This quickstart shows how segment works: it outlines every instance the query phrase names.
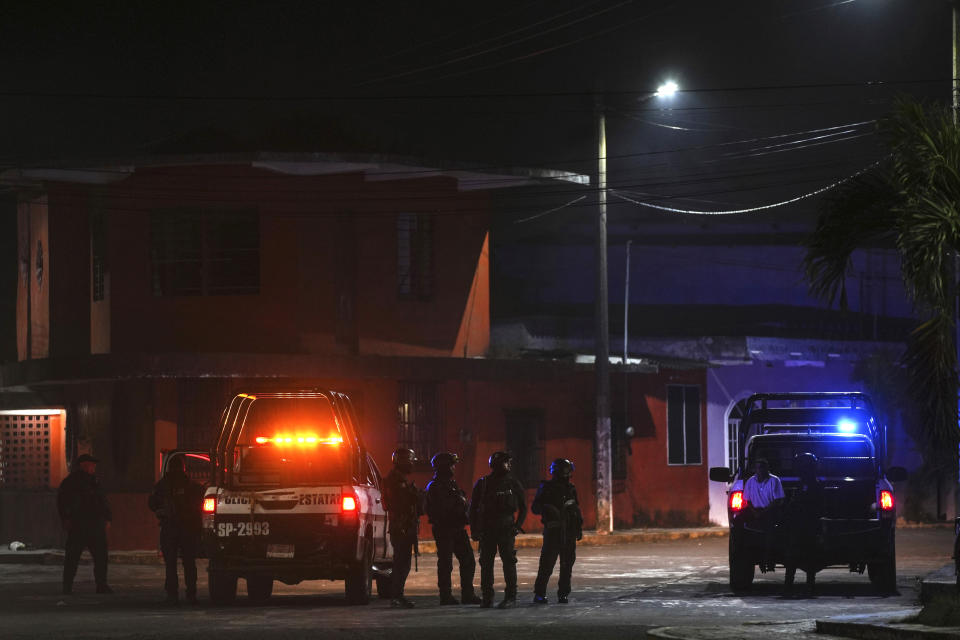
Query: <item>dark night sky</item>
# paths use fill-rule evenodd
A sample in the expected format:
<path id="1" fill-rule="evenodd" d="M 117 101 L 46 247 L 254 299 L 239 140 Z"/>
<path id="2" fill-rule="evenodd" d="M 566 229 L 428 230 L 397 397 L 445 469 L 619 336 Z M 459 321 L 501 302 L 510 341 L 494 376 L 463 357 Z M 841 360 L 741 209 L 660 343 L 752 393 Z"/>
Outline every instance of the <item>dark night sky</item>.
<path id="1" fill-rule="evenodd" d="M 751 205 L 814 188 L 866 165 L 879 155 L 870 124 L 858 125 L 846 141 L 807 147 L 798 143 L 821 132 L 730 147 L 724 143 L 871 120 L 883 114 L 898 91 L 942 100 L 949 96 L 950 56 L 949 4 L 944 0 L 885 0 L 593 1 L 517 0 L 485 3 L 391 2 L 92 2 L 83 3 L 5 2 L 0 6 L 0 59 L 4 60 L 0 125 L 0 162 L 7 165 L 46 165 L 77 158 L 156 152 L 257 150 L 384 151 L 448 161 L 547 166 L 591 172 L 594 150 L 593 96 L 598 89 L 606 92 L 611 184 L 661 196 L 686 196 L 685 206 Z M 639 99 L 669 76 L 689 90 L 667 105 Z M 777 141 L 805 148 L 744 156 Z M 663 153 L 695 147 L 691 153 Z"/>

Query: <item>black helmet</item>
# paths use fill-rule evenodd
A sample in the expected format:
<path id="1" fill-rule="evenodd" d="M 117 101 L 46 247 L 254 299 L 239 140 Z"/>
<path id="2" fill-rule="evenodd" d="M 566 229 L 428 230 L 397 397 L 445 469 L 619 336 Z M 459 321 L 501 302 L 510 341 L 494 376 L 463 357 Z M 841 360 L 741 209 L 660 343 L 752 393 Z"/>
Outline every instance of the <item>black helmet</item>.
<path id="1" fill-rule="evenodd" d="M 456 453 L 448 452 L 440 452 L 433 456 L 430 461 L 431 467 L 436 471 L 442 468 L 451 468 L 459 462 L 459 458 Z"/>
<path id="2" fill-rule="evenodd" d="M 549 471 L 552 476 L 556 477 L 569 478 L 575 468 L 573 462 L 568 459 L 562 458 L 557 458 L 550 465 Z"/>
<path id="3" fill-rule="evenodd" d="M 414 450 L 404 447 L 400 447 L 395 450 L 392 455 L 392 461 L 395 467 L 406 473 L 411 472 L 417 460 Z"/>
<path id="4" fill-rule="evenodd" d="M 799 471 L 816 471 L 819 462 L 817 456 L 809 452 L 805 452 L 794 455 L 794 467 Z"/>
<path id="5" fill-rule="evenodd" d="M 497 451 L 490 455 L 488 462 L 491 469 L 495 471 L 500 470 L 507 470 L 507 466 L 512 460 L 512 456 L 507 451 Z"/>

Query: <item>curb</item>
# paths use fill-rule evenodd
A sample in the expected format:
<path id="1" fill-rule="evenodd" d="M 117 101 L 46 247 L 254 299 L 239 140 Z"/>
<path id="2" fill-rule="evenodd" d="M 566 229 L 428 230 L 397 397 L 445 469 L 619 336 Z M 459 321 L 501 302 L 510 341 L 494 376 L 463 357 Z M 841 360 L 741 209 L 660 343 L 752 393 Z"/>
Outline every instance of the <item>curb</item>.
<path id="1" fill-rule="evenodd" d="M 921 603 L 926 604 L 941 596 L 955 596 L 958 592 L 958 585 L 955 565 L 951 563 L 934 572 L 930 573 L 921 580 L 920 587 L 920 599 Z"/>
<path id="2" fill-rule="evenodd" d="M 956 640 L 960 635 L 960 628 L 952 627 L 934 627 L 918 624 L 899 623 L 881 624 L 846 622 L 823 620 L 817 620 L 816 625 L 817 633 L 839 636 L 864 640 L 932 640 L 949 639 Z"/>
<path id="3" fill-rule="evenodd" d="M 726 537 L 729 529 L 722 527 L 702 527 L 686 529 L 644 529 L 616 531 L 606 535 L 587 532 L 577 546 L 601 546 L 622 544 L 651 543 L 707 538 Z M 12 552 L 0 552 L 0 564 L 63 564 L 64 550 L 52 549 Z M 109 563 L 141 565 L 164 564 L 157 550 L 135 550 L 109 552 Z M 516 540 L 516 548 L 540 548 L 542 541 L 541 534 L 520 534 Z M 431 539 L 419 541 L 419 550 L 421 554 L 436 554 L 436 543 Z M 471 542 L 475 552 L 478 547 L 477 542 Z M 80 562 L 88 562 L 85 556 Z"/>

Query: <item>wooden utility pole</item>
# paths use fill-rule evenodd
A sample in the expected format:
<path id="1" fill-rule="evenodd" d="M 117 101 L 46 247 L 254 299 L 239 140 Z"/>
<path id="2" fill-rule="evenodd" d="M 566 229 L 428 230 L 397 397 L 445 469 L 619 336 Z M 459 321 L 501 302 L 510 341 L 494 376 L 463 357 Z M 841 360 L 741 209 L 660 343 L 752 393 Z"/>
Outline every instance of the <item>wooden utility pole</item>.
<path id="1" fill-rule="evenodd" d="M 595 364 L 596 386 L 596 478 L 597 485 L 596 508 L 596 531 L 601 534 L 611 533 L 613 529 L 612 496 L 612 468 L 610 402 L 607 247 L 607 196 L 605 116 L 602 103 L 599 97 L 597 101 L 598 149 L 597 182 L 598 206 L 596 249 L 597 253 L 596 318 L 596 351 Z"/>

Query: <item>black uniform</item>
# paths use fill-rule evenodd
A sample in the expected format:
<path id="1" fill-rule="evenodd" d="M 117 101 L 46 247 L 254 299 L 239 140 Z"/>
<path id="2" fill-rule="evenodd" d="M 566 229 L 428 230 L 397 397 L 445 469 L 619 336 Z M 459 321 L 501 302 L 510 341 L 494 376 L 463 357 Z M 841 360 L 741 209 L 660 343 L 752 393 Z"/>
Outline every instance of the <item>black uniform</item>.
<path id="1" fill-rule="evenodd" d="M 549 580 L 559 555 L 560 565 L 558 596 L 562 599 L 570 594 L 572 570 L 576 557 L 576 543 L 582 536 L 582 517 L 575 487 L 569 480 L 560 477 L 541 482 L 531 508 L 534 514 L 540 515 L 543 525 L 543 543 L 540 557 L 539 568 L 534 590 L 537 596 L 544 596 Z"/>
<path id="2" fill-rule="evenodd" d="M 392 573 L 392 591 L 391 596 L 395 599 L 403 598 L 404 586 L 411 567 L 412 558 L 417 542 L 419 518 L 422 514 L 420 506 L 420 493 L 413 481 L 409 479 L 395 467 L 385 478 L 383 488 L 383 503 L 389 519 L 389 530 L 394 553 L 394 561 Z"/>
<path id="3" fill-rule="evenodd" d="M 190 481 L 189 477 L 181 470 L 175 467 L 166 473 L 155 486 L 154 490 L 148 501 L 150 509 L 155 512 L 160 522 L 160 545 L 166 566 L 165 590 L 172 601 L 178 597 L 177 555 L 182 559 L 187 600 L 195 600 L 197 579 L 196 560 L 201 532 L 203 489 L 200 485 Z"/>
<path id="4" fill-rule="evenodd" d="M 62 481 L 58 491 L 57 501 L 59 514 L 67 530 L 63 575 L 63 587 L 65 592 L 70 592 L 83 549 L 88 548 L 94 561 L 94 575 L 98 591 L 108 591 L 107 580 L 107 549 L 106 526 L 112 519 L 109 503 L 96 477 L 78 468 Z"/>
<path id="5" fill-rule="evenodd" d="M 785 552 L 785 585 L 788 590 L 792 587 L 797 567 L 806 571 L 806 583 L 812 588 L 815 583 L 815 574 L 818 567 L 818 538 L 824 501 L 824 490 L 822 485 L 815 477 L 801 478 L 801 486 L 793 495 L 786 509 L 786 520 L 788 535 L 788 543 Z"/>
<path id="6" fill-rule="evenodd" d="M 461 593 L 463 601 L 471 601 L 475 599 L 473 583 L 476 565 L 472 547 L 465 529 L 468 522 L 466 494 L 457 484 L 455 479 L 438 471 L 427 485 L 427 513 L 432 529 L 437 549 L 438 586 L 441 597 L 450 597 L 452 589 L 451 578 L 452 566 L 452 558 L 455 554 L 459 563 Z"/>
<path id="7" fill-rule="evenodd" d="M 523 486 L 509 473 L 492 473 L 479 479 L 473 489 L 470 510 L 471 531 L 474 538 L 480 540 L 479 561 L 481 569 L 481 591 L 484 602 L 492 602 L 494 595 L 494 559 L 498 552 L 502 561 L 505 584 L 505 600 L 515 600 L 517 591 L 517 579 L 515 538 L 526 517 L 526 508 Z"/>

